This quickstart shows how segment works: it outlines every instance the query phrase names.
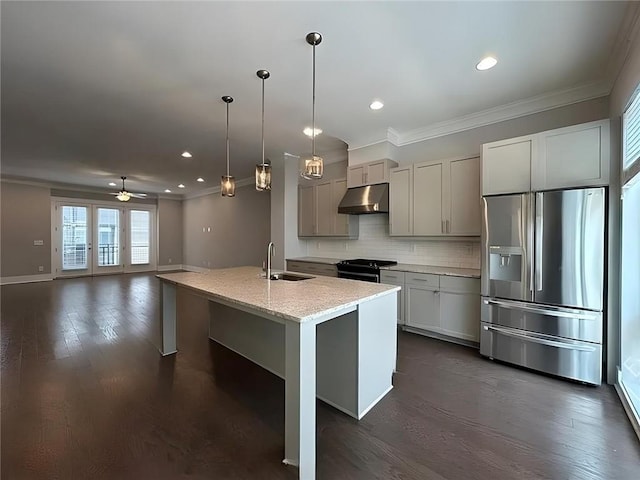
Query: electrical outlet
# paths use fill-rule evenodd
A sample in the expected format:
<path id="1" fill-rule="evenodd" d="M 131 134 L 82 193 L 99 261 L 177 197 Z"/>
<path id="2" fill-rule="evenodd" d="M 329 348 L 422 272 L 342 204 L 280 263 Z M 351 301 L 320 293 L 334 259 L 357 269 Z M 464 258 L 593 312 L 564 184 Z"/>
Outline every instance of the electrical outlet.
<path id="1" fill-rule="evenodd" d="M 172 262 L 172 258 L 169 258 L 168 261 L 169 264 L 173 263 Z"/>
<path id="2" fill-rule="evenodd" d="M 38 266 L 38 270 L 39 272 L 43 272 L 44 271 L 44 267 L 42 266 Z"/>

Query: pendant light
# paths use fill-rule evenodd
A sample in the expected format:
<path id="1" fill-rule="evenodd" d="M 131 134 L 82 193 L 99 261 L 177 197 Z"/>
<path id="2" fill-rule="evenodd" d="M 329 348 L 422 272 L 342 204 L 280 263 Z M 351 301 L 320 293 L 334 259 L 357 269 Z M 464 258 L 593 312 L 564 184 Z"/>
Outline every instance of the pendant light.
<path id="1" fill-rule="evenodd" d="M 234 197 L 235 195 L 235 178 L 229 174 L 229 105 L 234 99 L 230 96 L 224 96 L 220 98 L 226 103 L 226 174 L 221 177 L 221 196 Z"/>
<path id="2" fill-rule="evenodd" d="M 256 165 L 255 174 L 255 188 L 259 191 L 264 191 L 271 190 L 271 164 L 269 160 L 265 160 L 264 122 L 264 81 L 270 77 L 270 73 L 266 70 L 259 70 L 255 73 L 262 81 L 262 159 L 261 163 Z"/>
<path id="3" fill-rule="evenodd" d="M 323 159 L 315 154 L 315 138 L 316 134 L 315 123 L 315 48 L 322 40 L 321 34 L 316 32 L 312 32 L 306 35 L 306 40 L 313 48 L 313 73 L 312 96 L 312 132 L 311 136 L 312 140 L 312 147 L 311 158 L 304 159 L 304 163 L 302 166 L 301 177 L 308 179 L 320 179 L 323 175 Z"/>

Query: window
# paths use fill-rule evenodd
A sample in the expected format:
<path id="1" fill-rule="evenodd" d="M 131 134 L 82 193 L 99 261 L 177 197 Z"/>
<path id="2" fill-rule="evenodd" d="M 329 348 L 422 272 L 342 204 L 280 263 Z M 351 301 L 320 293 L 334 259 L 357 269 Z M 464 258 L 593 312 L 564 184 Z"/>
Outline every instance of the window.
<path id="1" fill-rule="evenodd" d="M 130 215 L 131 229 L 130 227 L 131 237 L 131 265 L 135 265 L 148 264 L 150 259 L 150 211 L 131 210 Z"/>
<path id="2" fill-rule="evenodd" d="M 636 89 L 631 102 L 623 114 L 623 170 L 626 172 L 630 170 L 632 166 L 637 165 L 640 157 L 640 89 Z"/>

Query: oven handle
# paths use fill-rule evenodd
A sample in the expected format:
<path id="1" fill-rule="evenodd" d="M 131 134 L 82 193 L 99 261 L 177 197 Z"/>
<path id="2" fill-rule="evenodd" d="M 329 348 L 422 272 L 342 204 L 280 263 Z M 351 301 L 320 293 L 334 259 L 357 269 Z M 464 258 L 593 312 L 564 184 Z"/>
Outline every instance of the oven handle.
<path id="1" fill-rule="evenodd" d="M 569 349 L 583 351 L 592 352 L 596 350 L 596 348 L 591 346 L 581 345 L 573 342 L 557 340 L 552 340 L 530 333 L 520 333 L 509 329 L 492 326 L 483 326 L 484 330 L 489 331 L 493 331 L 506 336 L 525 340 L 531 342 L 553 347 Z"/>
<path id="2" fill-rule="evenodd" d="M 371 281 L 379 283 L 379 274 L 375 274 L 360 272 L 352 272 L 342 271 L 338 270 L 338 277 L 341 278 L 360 280 L 361 279 L 369 279 L 363 281 Z"/>

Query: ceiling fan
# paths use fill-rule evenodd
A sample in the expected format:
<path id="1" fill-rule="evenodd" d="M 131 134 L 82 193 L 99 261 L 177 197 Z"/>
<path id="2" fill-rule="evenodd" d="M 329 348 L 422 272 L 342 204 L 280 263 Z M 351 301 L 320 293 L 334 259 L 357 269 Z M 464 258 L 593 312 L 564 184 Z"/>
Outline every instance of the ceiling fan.
<path id="1" fill-rule="evenodd" d="M 122 183 L 122 188 L 120 192 L 110 194 L 115 195 L 118 200 L 122 202 L 128 202 L 132 197 L 137 198 L 145 198 L 147 194 L 135 193 L 131 193 L 125 189 L 125 181 L 127 177 L 121 175 Z"/>

